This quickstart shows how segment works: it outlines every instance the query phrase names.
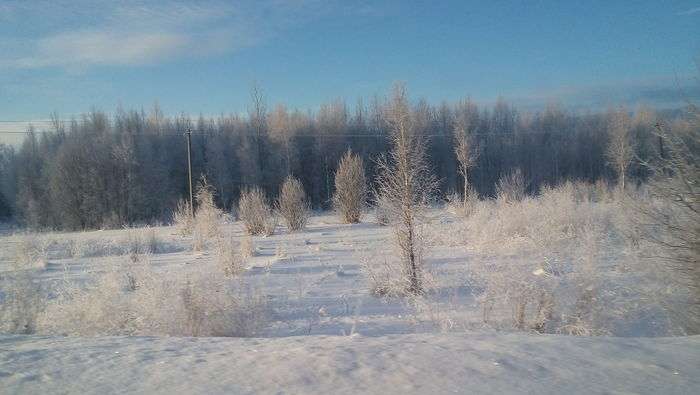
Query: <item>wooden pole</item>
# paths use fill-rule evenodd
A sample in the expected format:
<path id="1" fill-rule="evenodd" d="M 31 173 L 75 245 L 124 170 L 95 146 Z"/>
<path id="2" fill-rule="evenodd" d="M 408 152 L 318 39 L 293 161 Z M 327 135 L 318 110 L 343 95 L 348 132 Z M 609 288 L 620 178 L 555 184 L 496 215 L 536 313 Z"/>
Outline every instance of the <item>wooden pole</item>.
<path id="1" fill-rule="evenodd" d="M 191 130 L 189 127 L 186 132 L 187 142 L 187 154 L 188 174 L 189 194 L 190 210 L 190 214 L 193 218 L 194 216 L 193 195 L 192 178 L 191 152 Z"/>

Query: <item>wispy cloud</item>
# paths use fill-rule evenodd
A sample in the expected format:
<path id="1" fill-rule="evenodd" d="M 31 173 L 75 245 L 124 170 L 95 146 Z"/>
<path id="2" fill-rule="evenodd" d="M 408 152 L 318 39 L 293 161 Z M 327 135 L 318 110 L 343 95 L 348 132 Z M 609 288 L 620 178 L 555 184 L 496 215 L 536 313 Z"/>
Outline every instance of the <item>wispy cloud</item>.
<path id="1" fill-rule="evenodd" d="M 700 13 L 700 7 L 696 7 L 678 13 L 678 15 L 692 15 L 698 13 Z"/>
<path id="2" fill-rule="evenodd" d="M 548 104 L 557 103 L 576 110 L 582 110 L 599 111 L 614 106 L 622 105 L 633 108 L 643 105 L 659 108 L 675 108 L 683 106 L 689 103 L 700 103 L 700 82 L 692 77 L 670 77 L 666 78 L 656 78 L 644 80 L 628 81 L 610 84 L 564 87 L 557 90 L 516 97 L 512 100 L 523 108 L 537 110 Z"/>
<path id="3" fill-rule="evenodd" d="M 0 61 L 0 67 L 21 69 L 26 68 L 59 67 L 78 70 L 101 65 L 146 65 L 188 56 L 201 57 L 233 52 L 256 44 L 272 37 L 279 30 L 304 21 L 323 11 L 328 4 L 315 0 L 267 0 L 255 2 L 235 2 L 213 1 L 190 4 L 177 1 L 167 1 L 156 4 L 140 1 L 110 2 L 104 1 L 63 3 L 63 9 L 55 3 L 10 1 L 0 7 L 0 22 L 10 26 L 5 33 L 0 27 L 0 48 L 10 54 Z M 30 21 L 37 24 L 36 28 L 24 28 Z M 57 21 L 62 14 L 66 19 L 61 22 Z M 16 34 L 9 34 L 14 24 Z"/>
<path id="4" fill-rule="evenodd" d="M 96 30 L 87 31 L 63 33 L 38 40 L 35 44 L 35 50 L 28 56 L 15 59 L 11 62 L 17 67 L 27 67 L 25 68 L 52 66 L 84 66 L 106 64 L 123 65 L 144 64 L 174 56 L 180 53 L 193 44 L 187 35 L 173 33 L 148 33 L 112 32 Z"/>

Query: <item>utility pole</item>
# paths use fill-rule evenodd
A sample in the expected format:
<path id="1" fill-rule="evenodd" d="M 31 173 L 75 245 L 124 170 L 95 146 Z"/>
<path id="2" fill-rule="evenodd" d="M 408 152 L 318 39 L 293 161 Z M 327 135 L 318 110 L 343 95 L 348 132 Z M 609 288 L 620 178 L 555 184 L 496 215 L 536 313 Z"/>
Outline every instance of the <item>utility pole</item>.
<path id="1" fill-rule="evenodd" d="M 193 195 L 192 180 L 191 152 L 191 130 L 189 127 L 185 133 L 187 140 L 187 156 L 188 172 L 189 194 L 190 210 L 190 214 L 193 218 L 194 216 Z"/>

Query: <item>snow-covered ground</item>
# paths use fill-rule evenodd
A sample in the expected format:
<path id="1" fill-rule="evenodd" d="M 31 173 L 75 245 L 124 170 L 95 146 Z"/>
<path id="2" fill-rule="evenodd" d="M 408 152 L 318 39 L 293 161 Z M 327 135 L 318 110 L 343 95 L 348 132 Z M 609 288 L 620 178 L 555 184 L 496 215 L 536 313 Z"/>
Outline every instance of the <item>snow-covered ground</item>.
<path id="1" fill-rule="evenodd" d="M 490 394 L 515 393 L 598 393 L 695 394 L 700 387 L 700 337 L 678 338 L 589 338 L 551 335 L 537 336 L 521 334 L 455 333 L 449 334 L 416 334 L 371 336 L 299 336 L 279 338 L 177 338 L 121 337 L 73 338 L 30 336 L 0 336 L 0 393 L 67 393 L 94 394 L 117 393 L 209 394 L 218 393 L 354 394 L 359 393 L 407 394 L 479 393 Z"/>
<path id="2" fill-rule="evenodd" d="M 0 339 L 0 393 L 93 393 L 132 392 L 167 393 L 497 393 L 697 393 L 700 389 L 700 337 L 652 338 L 634 337 L 640 323 L 647 323 L 640 333 L 653 335 L 653 317 L 645 317 L 619 333 L 629 337 L 580 337 L 496 331 L 484 325 L 476 297 L 478 290 L 471 289 L 466 264 L 481 258 L 460 244 L 450 217 L 441 210 L 430 212 L 432 227 L 425 233 L 431 247 L 426 261 L 432 283 L 429 297 L 419 300 L 373 296 L 360 263 L 396 253 L 389 245 L 391 230 L 371 222 L 345 226 L 331 213 L 313 216 L 306 231 L 288 234 L 282 225 L 273 237 L 253 237 L 255 256 L 246 260 L 246 269 L 235 284 L 265 298 L 265 318 L 251 338 L 214 338 L 118 336 L 70 337 L 38 335 L 3 335 Z M 46 266 L 34 270 L 34 278 L 46 292 L 66 281 L 82 285 L 130 258 L 122 253 L 128 230 L 44 234 L 36 243 L 45 246 Z M 159 245 L 156 252 L 130 265 L 147 265 L 164 278 L 178 273 L 217 272 L 215 251 L 193 252 L 190 239 L 177 234 L 175 227 L 159 227 L 155 229 Z M 17 236 L 0 237 L 1 272 L 11 273 L 16 245 L 22 241 Z M 244 238 L 241 223 L 225 224 L 222 232 L 237 241 Z"/>

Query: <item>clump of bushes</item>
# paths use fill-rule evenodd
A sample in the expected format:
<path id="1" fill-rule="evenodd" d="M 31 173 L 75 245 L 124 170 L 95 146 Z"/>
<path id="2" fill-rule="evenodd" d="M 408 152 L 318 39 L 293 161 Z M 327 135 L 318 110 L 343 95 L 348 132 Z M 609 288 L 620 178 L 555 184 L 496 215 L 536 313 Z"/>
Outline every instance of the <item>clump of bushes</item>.
<path id="1" fill-rule="evenodd" d="M 266 314 L 265 299 L 253 293 L 237 293 L 231 281 L 214 273 L 199 272 L 187 274 L 157 272 L 147 263 L 114 264 L 114 270 L 98 275 L 95 281 L 80 287 L 67 284 L 58 291 L 58 296 L 47 301 L 45 309 L 38 314 L 34 332 L 40 334 L 86 336 L 123 335 L 170 336 L 253 336 L 264 326 Z"/>
<path id="2" fill-rule="evenodd" d="M 561 333 L 577 335 L 596 335 L 614 333 L 624 321 L 622 317 L 631 312 L 651 311 L 656 308 L 653 304 L 641 305 L 637 301 L 647 297 L 649 279 L 640 272 L 628 272 L 624 278 L 629 284 L 622 283 L 618 272 L 626 269 L 628 257 L 624 250 L 612 247 L 620 242 L 622 233 L 614 219 L 620 208 L 619 202 L 595 202 L 591 200 L 594 196 L 586 192 L 590 187 L 566 183 L 554 188 L 545 186 L 538 197 L 520 197 L 521 187 L 511 188 L 522 183 L 510 181 L 504 184 L 498 199 L 478 202 L 473 213 L 462 222 L 462 237 L 472 259 L 467 267 L 471 289 L 479 290 L 475 295 L 482 311 L 482 321 L 490 326 L 548 333 Z"/>

